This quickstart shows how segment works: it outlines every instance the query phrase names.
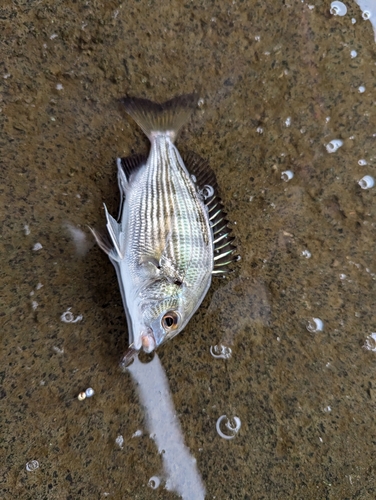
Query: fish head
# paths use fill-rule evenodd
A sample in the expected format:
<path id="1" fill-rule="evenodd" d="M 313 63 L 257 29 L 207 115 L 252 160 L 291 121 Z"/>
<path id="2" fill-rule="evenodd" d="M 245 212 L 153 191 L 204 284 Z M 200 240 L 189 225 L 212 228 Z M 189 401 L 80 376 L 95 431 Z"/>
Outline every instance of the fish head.
<path id="1" fill-rule="evenodd" d="M 143 304 L 143 307 L 139 311 L 137 325 L 133 322 L 134 343 L 137 349 L 143 349 L 145 352 L 150 353 L 162 344 L 179 333 L 188 321 L 191 314 L 186 318 L 186 311 L 184 301 L 181 297 L 170 297 L 155 301 L 155 300 Z"/>

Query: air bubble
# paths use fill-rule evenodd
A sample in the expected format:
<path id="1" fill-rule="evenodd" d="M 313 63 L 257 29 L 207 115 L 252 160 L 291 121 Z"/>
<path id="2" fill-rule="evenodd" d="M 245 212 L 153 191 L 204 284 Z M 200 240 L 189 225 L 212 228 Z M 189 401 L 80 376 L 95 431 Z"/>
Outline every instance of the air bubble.
<path id="1" fill-rule="evenodd" d="M 209 198 L 214 195 L 214 189 L 213 187 L 209 185 L 205 185 L 201 192 L 205 200 Z"/>
<path id="2" fill-rule="evenodd" d="M 33 251 L 38 251 L 43 248 L 41 243 L 37 242 L 33 247 Z"/>
<path id="3" fill-rule="evenodd" d="M 330 13 L 335 16 L 342 16 L 346 15 L 347 11 L 347 8 L 345 4 L 339 1 L 333 1 L 331 4 Z"/>
<path id="4" fill-rule="evenodd" d="M 359 186 L 363 189 L 369 189 L 373 187 L 374 185 L 374 179 L 372 176 L 368 175 L 367 175 L 358 181 Z"/>
<path id="5" fill-rule="evenodd" d="M 306 327 L 309 332 L 312 333 L 316 333 L 322 331 L 323 331 L 324 326 L 323 321 L 319 318 L 311 318 L 308 322 Z"/>
<path id="6" fill-rule="evenodd" d="M 71 308 L 68 308 L 68 310 L 62 314 L 60 318 L 62 322 L 69 323 L 75 323 L 82 320 L 84 316 L 80 315 L 76 316 L 78 317 L 74 317 L 74 316 L 70 311 Z"/>
<path id="7" fill-rule="evenodd" d="M 35 470 L 39 468 L 39 462 L 36 460 L 32 460 L 26 463 L 26 471 L 30 472 Z"/>
<path id="8" fill-rule="evenodd" d="M 118 445 L 120 449 L 123 449 L 124 439 L 122 435 L 118 435 L 116 439 L 115 438 L 115 443 Z"/>
<path id="9" fill-rule="evenodd" d="M 263 132 L 263 128 L 261 127 L 259 127 L 255 130 L 260 134 L 264 133 Z"/>
<path id="10" fill-rule="evenodd" d="M 364 86 L 359 86 L 358 88 L 358 92 L 360 93 L 364 93 L 366 89 Z"/>
<path id="11" fill-rule="evenodd" d="M 160 478 L 157 477 L 157 476 L 153 476 L 149 479 L 148 486 L 155 490 L 156 489 L 160 486 Z"/>
<path id="12" fill-rule="evenodd" d="M 302 251 L 302 256 L 306 257 L 307 259 L 311 258 L 311 252 L 308 250 L 306 249 Z"/>
<path id="13" fill-rule="evenodd" d="M 353 58 L 357 57 L 357 52 L 356 50 L 352 50 L 350 53 L 351 58 Z"/>
<path id="14" fill-rule="evenodd" d="M 281 179 L 286 182 L 287 182 L 293 178 L 294 177 L 294 173 L 290 170 L 286 170 L 281 173 Z"/>
<path id="15" fill-rule="evenodd" d="M 291 117 L 287 117 L 285 121 L 285 125 L 286 127 L 290 127 L 291 123 Z"/>
<path id="16" fill-rule="evenodd" d="M 368 20 L 370 19 L 372 15 L 370 11 L 366 10 L 365 9 L 362 13 L 362 17 L 364 20 Z"/>
<path id="17" fill-rule="evenodd" d="M 363 347 L 364 349 L 376 352 L 376 333 L 371 333 L 370 336 L 369 334 L 365 340 L 365 343 Z"/>
<path id="18" fill-rule="evenodd" d="M 327 152 L 329 153 L 333 153 L 337 151 L 343 144 L 343 141 L 339 139 L 335 139 L 331 141 L 326 145 Z"/>
<path id="19" fill-rule="evenodd" d="M 241 420 L 237 417 L 229 418 L 225 415 L 223 415 L 216 421 L 216 429 L 219 435 L 224 439 L 229 440 L 234 438 L 239 431 L 241 427 Z"/>
<path id="20" fill-rule="evenodd" d="M 63 85 L 60 83 L 59 82 L 56 86 L 56 90 L 63 90 Z"/>
<path id="21" fill-rule="evenodd" d="M 367 161 L 364 159 L 360 159 L 358 162 L 358 163 L 360 166 L 364 166 L 367 165 Z"/>
<path id="22" fill-rule="evenodd" d="M 86 398 L 89 398 L 93 396 L 95 392 L 92 388 L 87 388 L 85 392 Z"/>
<path id="23" fill-rule="evenodd" d="M 219 344 L 220 345 L 211 346 L 210 348 L 210 352 L 213 357 L 217 359 L 229 359 L 232 355 L 232 349 L 223 345 Z"/>

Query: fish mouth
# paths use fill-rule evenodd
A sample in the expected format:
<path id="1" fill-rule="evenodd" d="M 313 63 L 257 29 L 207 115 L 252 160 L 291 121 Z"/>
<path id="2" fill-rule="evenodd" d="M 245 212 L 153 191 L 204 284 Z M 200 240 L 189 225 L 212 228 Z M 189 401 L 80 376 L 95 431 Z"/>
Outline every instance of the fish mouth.
<path id="1" fill-rule="evenodd" d="M 140 337 L 140 341 L 137 347 L 133 341 L 123 355 L 120 361 L 119 365 L 122 371 L 126 371 L 124 370 L 131 365 L 134 359 L 138 354 L 142 348 L 145 353 L 149 354 L 156 348 L 158 344 L 156 340 L 152 330 L 149 329 L 141 333 Z"/>
<path id="2" fill-rule="evenodd" d="M 157 344 L 155 337 L 152 330 L 150 328 L 149 330 L 141 335 L 141 339 L 142 347 L 145 353 L 150 353 L 156 348 Z"/>

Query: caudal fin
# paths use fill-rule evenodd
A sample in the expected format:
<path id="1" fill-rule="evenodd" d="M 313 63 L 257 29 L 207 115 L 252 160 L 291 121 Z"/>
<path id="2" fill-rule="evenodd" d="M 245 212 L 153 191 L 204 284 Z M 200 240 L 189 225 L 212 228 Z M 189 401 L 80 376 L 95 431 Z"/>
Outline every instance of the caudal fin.
<path id="1" fill-rule="evenodd" d="M 172 141 L 175 141 L 179 131 L 188 120 L 193 110 L 197 106 L 198 100 L 198 94 L 194 93 L 179 96 L 160 104 L 141 98 L 127 98 L 123 99 L 126 111 L 139 125 L 151 141 L 154 135 L 161 133 L 165 133 L 169 135 Z"/>

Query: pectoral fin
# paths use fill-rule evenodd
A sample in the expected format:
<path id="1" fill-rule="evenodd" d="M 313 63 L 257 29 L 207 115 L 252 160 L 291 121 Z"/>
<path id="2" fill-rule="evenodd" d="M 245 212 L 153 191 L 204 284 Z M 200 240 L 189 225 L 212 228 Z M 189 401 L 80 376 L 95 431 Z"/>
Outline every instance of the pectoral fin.
<path id="1" fill-rule="evenodd" d="M 106 215 L 107 223 L 106 227 L 115 250 L 118 258 L 114 260 L 120 260 L 124 259 L 125 252 L 124 243 L 124 236 L 121 230 L 121 226 L 109 213 L 105 204 L 104 205 L 105 213 Z"/>

